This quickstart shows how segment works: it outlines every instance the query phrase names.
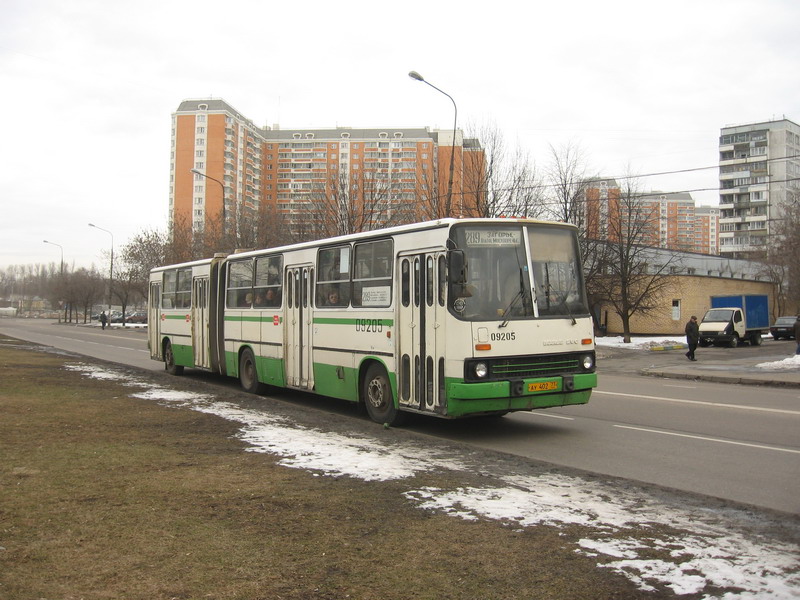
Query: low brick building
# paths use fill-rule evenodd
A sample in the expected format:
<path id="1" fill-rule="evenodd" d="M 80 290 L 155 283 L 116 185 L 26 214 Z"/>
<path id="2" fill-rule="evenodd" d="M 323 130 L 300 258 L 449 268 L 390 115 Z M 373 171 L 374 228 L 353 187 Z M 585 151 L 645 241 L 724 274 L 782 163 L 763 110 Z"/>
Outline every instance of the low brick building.
<path id="1" fill-rule="evenodd" d="M 680 253 L 679 259 L 671 269 L 669 291 L 663 293 L 659 308 L 647 314 L 636 314 L 631 317 L 631 333 L 635 335 L 683 335 L 686 322 L 695 314 L 700 320 L 710 307 L 711 296 L 746 294 L 760 294 L 769 295 L 770 319 L 777 317 L 776 310 L 775 285 L 769 280 L 761 263 L 690 253 Z M 621 335 L 623 331 L 621 318 L 614 311 L 610 304 L 602 303 L 594 307 L 594 313 L 599 320 L 599 325 L 604 325 L 608 335 Z M 653 248 L 653 256 L 665 261 L 670 260 L 676 253 Z M 782 310 L 783 314 L 796 314 L 798 307 L 789 307 Z"/>

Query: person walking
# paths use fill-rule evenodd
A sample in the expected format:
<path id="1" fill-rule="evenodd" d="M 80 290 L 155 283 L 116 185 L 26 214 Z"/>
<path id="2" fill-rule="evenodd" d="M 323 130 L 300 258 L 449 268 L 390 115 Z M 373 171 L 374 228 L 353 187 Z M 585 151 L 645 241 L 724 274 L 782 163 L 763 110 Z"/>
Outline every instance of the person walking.
<path id="1" fill-rule="evenodd" d="M 695 351 L 698 345 L 699 339 L 699 326 L 697 321 L 697 317 L 693 315 L 687 323 L 685 327 L 685 333 L 687 338 L 688 350 L 686 354 L 687 358 L 691 361 L 696 361 L 695 355 Z"/>
<path id="2" fill-rule="evenodd" d="M 796 353 L 794 354 L 800 355 L 800 314 L 798 314 L 794 326 L 794 332 L 795 340 L 797 344 Z"/>
<path id="3" fill-rule="evenodd" d="M 101 323 L 102 330 L 104 330 L 108 321 L 106 313 L 102 311 L 99 317 L 99 319 Z"/>

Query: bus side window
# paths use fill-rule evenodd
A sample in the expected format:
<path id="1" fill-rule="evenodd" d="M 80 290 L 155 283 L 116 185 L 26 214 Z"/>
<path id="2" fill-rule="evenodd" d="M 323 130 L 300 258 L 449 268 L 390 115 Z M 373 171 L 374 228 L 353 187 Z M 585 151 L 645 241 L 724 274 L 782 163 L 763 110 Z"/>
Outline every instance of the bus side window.
<path id="1" fill-rule="evenodd" d="M 404 307 L 408 307 L 410 303 L 410 264 L 408 259 L 404 259 L 401 264 L 401 284 L 402 304 Z"/>
<path id="2" fill-rule="evenodd" d="M 253 300 L 253 260 L 243 260 L 229 263 L 228 268 L 227 301 L 228 308 L 251 308 Z"/>
<path id="3" fill-rule="evenodd" d="M 350 245 L 320 249 L 317 258 L 317 278 L 315 288 L 315 304 L 319 307 L 347 307 L 350 302 Z"/>
<path id="4" fill-rule="evenodd" d="M 392 283 L 393 248 L 391 239 L 376 241 L 357 243 L 354 249 L 353 293 L 352 302 L 353 306 L 384 307 L 390 306 L 392 302 Z"/>

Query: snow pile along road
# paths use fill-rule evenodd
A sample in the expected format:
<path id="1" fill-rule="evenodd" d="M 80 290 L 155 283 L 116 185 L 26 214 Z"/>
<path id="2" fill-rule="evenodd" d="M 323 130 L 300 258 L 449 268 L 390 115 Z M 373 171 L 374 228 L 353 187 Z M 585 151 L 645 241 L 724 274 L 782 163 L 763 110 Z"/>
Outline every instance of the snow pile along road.
<path id="1" fill-rule="evenodd" d="M 449 489 L 411 486 L 404 496 L 424 510 L 442 511 L 460 519 L 493 519 L 518 529 L 540 525 L 559 527 L 581 525 L 593 532 L 578 542 L 574 551 L 596 558 L 598 566 L 618 571 L 646 591 L 667 587 L 677 594 L 704 594 L 703 598 L 800 598 L 800 547 L 736 528 L 718 511 L 670 505 L 642 491 L 627 491 L 620 486 L 554 473 L 535 476 L 522 474 L 488 479 L 495 485 Z M 370 481 L 405 480 L 412 482 L 415 474 L 437 470 L 474 473 L 477 467 L 456 456 L 421 457 L 417 447 L 365 436 L 347 435 L 304 427 L 285 419 L 218 399 L 212 394 L 199 394 L 160 387 L 111 369 L 76 363 L 67 368 L 94 379 L 115 380 L 134 389 L 131 396 L 217 416 L 241 424 L 239 437 L 249 445 L 249 451 L 268 453 L 282 457 L 280 464 L 329 476 L 347 476 Z"/>

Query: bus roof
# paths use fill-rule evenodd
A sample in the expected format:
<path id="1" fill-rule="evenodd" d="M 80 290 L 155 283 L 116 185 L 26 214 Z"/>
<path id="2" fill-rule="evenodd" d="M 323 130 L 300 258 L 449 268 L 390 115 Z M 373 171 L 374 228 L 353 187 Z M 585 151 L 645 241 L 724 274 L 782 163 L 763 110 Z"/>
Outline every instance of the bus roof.
<path id="1" fill-rule="evenodd" d="M 266 252 L 281 252 L 339 243 L 427 230 L 448 228 L 456 224 L 508 224 L 512 223 L 543 224 L 566 227 L 576 229 L 575 225 L 562 222 L 548 221 L 523 217 L 509 217 L 507 218 L 445 218 L 441 219 L 402 225 L 321 239 L 274 247 L 256 249 L 232 253 L 228 255 L 222 254 L 216 254 L 214 258 L 200 260 L 154 268 L 151 272 L 156 272 L 167 269 L 196 266 L 208 264 L 217 259 L 245 258 L 260 255 Z"/>

